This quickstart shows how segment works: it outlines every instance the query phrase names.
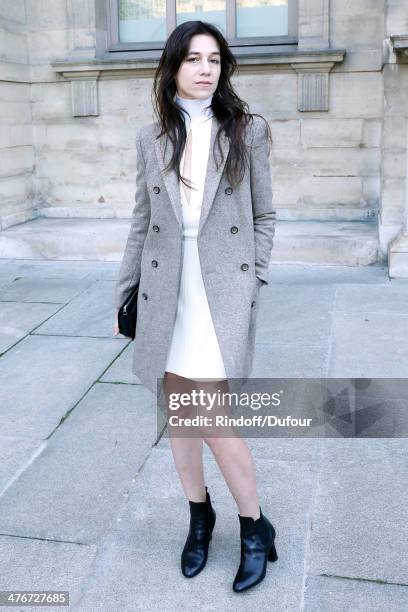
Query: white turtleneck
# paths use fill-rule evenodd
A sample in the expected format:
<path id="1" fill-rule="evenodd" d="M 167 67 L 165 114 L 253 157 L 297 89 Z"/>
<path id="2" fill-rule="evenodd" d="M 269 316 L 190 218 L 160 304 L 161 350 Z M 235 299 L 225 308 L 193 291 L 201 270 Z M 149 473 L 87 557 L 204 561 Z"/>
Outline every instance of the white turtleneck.
<path id="1" fill-rule="evenodd" d="M 182 115 L 185 121 L 187 134 L 191 124 L 200 123 L 204 120 L 213 116 L 211 105 L 213 94 L 211 94 L 207 99 L 192 99 L 182 98 L 176 93 L 175 100 L 182 109 Z"/>
<path id="2" fill-rule="evenodd" d="M 210 145 L 213 116 L 211 105 L 212 95 L 205 99 L 185 99 L 176 95 L 175 101 L 180 105 L 186 126 L 187 138 L 190 132 L 192 150 L 191 161 L 191 179 L 196 190 L 191 190 L 189 203 L 186 197 L 184 189 L 180 181 L 180 192 L 183 215 L 183 238 L 197 238 L 198 229 L 206 175 Z M 182 154 L 180 162 L 180 171 L 183 175 L 184 162 L 186 147 Z"/>

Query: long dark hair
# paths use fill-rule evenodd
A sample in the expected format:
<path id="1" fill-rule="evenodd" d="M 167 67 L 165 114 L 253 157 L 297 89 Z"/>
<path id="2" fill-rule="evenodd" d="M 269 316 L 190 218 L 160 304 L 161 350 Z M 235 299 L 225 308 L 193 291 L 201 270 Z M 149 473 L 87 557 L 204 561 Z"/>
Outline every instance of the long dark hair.
<path id="1" fill-rule="evenodd" d="M 229 140 L 230 148 L 226 163 L 226 172 L 229 182 L 234 186 L 241 182 L 245 173 L 245 165 L 249 161 L 243 136 L 247 126 L 255 115 L 248 112 L 248 104 L 239 98 L 231 84 L 230 80 L 237 66 L 236 60 L 229 48 L 226 40 L 216 26 L 202 21 L 189 21 L 181 24 L 172 31 L 166 43 L 155 74 L 152 94 L 154 110 L 161 128 L 158 138 L 166 134 L 173 146 L 173 155 L 165 170 L 175 170 L 180 181 L 189 186 L 178 170 L 187 135 L 184 120 L 178 106 L 174 100 L 177 90 L 175 78 L 182 62 L 187 55 L 191 38 L 197 34 L 209 34 L 217 41 L 220 53 L 221 69 L 217 88 L 213 94 L 211 106 L 212 113 L 220 123 L 214 144 L 213 154 L 216 161 L 215 144 L 217 144 L 223 160 L 223 155 L 219 140 L 222 130 Z M 256 115 L 262 118 L 267 127 L 268 139 L 272 142 L 271 130 L 268 122 L 260 115 Z"/>

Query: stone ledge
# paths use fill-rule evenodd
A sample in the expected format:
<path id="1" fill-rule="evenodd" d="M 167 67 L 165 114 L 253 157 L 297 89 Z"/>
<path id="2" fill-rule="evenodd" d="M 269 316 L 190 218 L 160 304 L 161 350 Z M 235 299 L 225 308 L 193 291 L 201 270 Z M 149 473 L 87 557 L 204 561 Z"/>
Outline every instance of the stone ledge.
<path id="1" fill-rule="evenodd" d="M 105 58 L 65 60 L 58 60 L 51 63 L 53 70 L 68 80 L 78 79 L 92 79 L 134 77 L 153 77 L 158 63 L 158 58 L 119 58 L 114 60 L 110 58 Z M 325 50 L 305 50 L 299 51 L 295 49 L 288 50 L 264 51 L 260 50 L 247 52 L 243 55 L 237 55 L 237 59 L 239 72 L 252 72 L 281 69 L 285 67 L 295 69 L 298 64 L 307 64 L 315 67 L 316 71 L 320 72 L 320 65 L 334 64 L 343 62 L 346 51 L 333 49 Z"/>
<path id="2" fill-rule="evenodd" d="M 396 53 L 406 59 L 408 59 L 408 34 L 404 35 L 398 35 L 390 36 L 390 40 L 393 48 Z"/>
<path id="3" fill-rule="evenodd" d="M 121 261 L 129 231 L 131 219 L 40 218 L 6 229 L 0 233 L 0 258 L 69 260 Z M 308 263 L 350 265 L 370 265 L 379 261 L 377 222 L 315 222 L 277 221 L 274 246 L 272 253 L 271 263 Z"/>
<path id="4" fill-rule="evenodd" d="M 404 35 L 396 35 L 390 36 L 390 39 L 392 43 L 395 50 L 407 50 L 408 48 L 408 34 Z"/>
<path id="5" fill-rule="evenodd" d="M 263 51 L 261 47 L 255 51 L 249 47 L 244 54 L 237 55 L 238 73 L 263 74 L 286 71 L 296 71 L 298 79 L 298 110 L 302 112 L 329 111 L 329 74 L 335 64 L 343 62 L 345 50 L 322 50 L 312 49 L 299 51 L 296 47 L 291 49 L 278 49 Z M 105 79 L 134 78 L 152 78 L 156 70 L 158 58 L 117 58 L 113 61 L 111 57 L 90 59 L 88 58 L 54 61 L 51 65 L 54 71 L 71 83 L 72 116 L 99 116 L 99 110 L 97 81 Z"/>

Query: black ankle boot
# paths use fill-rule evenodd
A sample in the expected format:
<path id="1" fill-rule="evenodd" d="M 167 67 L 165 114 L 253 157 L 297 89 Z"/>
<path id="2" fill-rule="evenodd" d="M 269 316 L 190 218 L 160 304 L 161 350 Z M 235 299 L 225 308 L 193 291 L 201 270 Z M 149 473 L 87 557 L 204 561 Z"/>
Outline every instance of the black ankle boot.
<path id="1" fill-rule="evenodd" d="M 256 521 L 251 517 L 242 516 L 238 514 L 240 525 L 241 549 L 241 558 L 239 568 L 233 583 L 233 590 L 236 592 L 241 592 L 261 582 L 265 578 L 267 561 L 275 561 L 278 559 L 274 543 L 276 533 L 274 527 L 264 515 L 260 508 L 260 516 Z"/>
<path id="2" fill-rule="evenodd" d="M 182 572 L 185 577 L 192 577 L 197 575 L 205 566 L 207 561 L 209 541 L 212 539 L 212 533 L 216 519 L 216 514 L 211 504 L 210 496 L 206 487 L 206 502 L 195 502 L 189 501 L 190 509 L 190 526 L 188 535 L 181 557 L 181 566 Z"/>

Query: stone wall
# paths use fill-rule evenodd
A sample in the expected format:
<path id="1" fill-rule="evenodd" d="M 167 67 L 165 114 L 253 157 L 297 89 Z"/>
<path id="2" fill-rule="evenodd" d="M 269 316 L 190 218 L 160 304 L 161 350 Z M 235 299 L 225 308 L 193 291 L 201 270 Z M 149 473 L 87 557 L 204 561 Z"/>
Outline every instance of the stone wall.
<path id="1" fill-rule="evenodd" d="M 70 10 L 72 3 L 65 0 L 26 0 L 29 14 L 31 65 L 33 82 L 31 90 L 33 130 L 36 151 L 35 200 L 42 216 L 46 213 L 48 205 L 55 210 L 55 216 L 70 216 L 70 206 L 74 207 L 85 198 L 82 190 L 76 191 L 75 186 L 84 181 L 86 190 L 86 179 L 81 171 L 81 152 L 87 151 L 90 132 L 96 133 L 88 120 L 83 124 L 71 117 L 70 84 L 59 79 L 49 63 L 55 58 L 69 57 L 73 54 L 76 41 L 75 24 L 84 46 L 84 56 L 89 50 L 89 46 L 95 42 L 93 37 L 86 47 L 85 39 L 89 41 L 83 34 L 82 23 L 77 20 L 76 25 Z M 61 203 L 68 204 L 66 211 L 58 210 Z M 76 210 L 72 216 L 81 216 Z M 83 2 L 84 9 L 88 3 Z M 78 140 L 82 144 L 78 148 Z"/>
<path id="2" fill-rule="evenodd" d="M 35 215 L 33 208 L 32 180 L 34 165 L 34 154 L 30 100 L 30 75 L 26 9 L 24 0 L 2 0 L 0 4 L 0 195 L 0 230 L 31 218 Z"/>
<path id="3" fill-rule="evenodd" d="M 404 179 L 405 148 L 401 132 L 405 121 L 401 116 L 408 85 L 407 67 L 396 64 L 395 56 L 388 43 L 390 35 L 408 31 L 408 10 L 404 0 L 331 0 L 327 30 L 331 49 L 346 49 L 345 61 L 332 68 L 329 80 L 329 110 L 325 112 L 299 112 L 298 107 L 298 75 L 290 65 L 269 65 L 266 69 L 243 70 L 232 80 L 238 92 L 249 104 L 252 111 L 262 113 L 270 122 L 274 139 L 271 161 L 274 178 L 275 203 L 278 220 L 374 220 L 378 213 L 383 252 L 401 222 L 402 203 L 405 196 Z M 128 217 L 134 204 L 135 154 L 134 137 L 138 126 L 153 119 L 151 101 L 152 74 L 144 78 L 124 69 L 123 75 L 97 75 L 98 112 L 96 116 L 72 117 L 71 83 L 50 64 L 55 61 L 84 60 L 102 56 L 106 40 L 106 19 L 103 0 L 26 0 L 26 14 L 23 0 L 2 3 L 2 9 L 19 6 L 28 24 L 32 82 L 31 91 L 31 107 L 35 154 L 35 171 L 33 183 L 33 206 L 43 216 L 74 217 Z M 24 114 L 9 109 L 19 126 L 18 153 L 10 153 L 10 161 L 17 155 L 25 167 L 21 171 L 29 176 L 32 170 L 32 147 L 20 138 L 28 138 L 30 117 L 27 101 Z M 1 95 L 17 96 L 15 85 L 8 85 Z M 28 101 L 29 85 L 19 84 L 19 92 Z M 5 131 L 5 143 L 8 147 L 12 131 Z"/>
<path id="4" fill-rule="evenodd" d="M 333 2 L 331 12 L 332 47 L 348 49 L 346 63 L 334 70 L 330 80 L 330 112 L 302 113 L 297 110 L 297 75 L 291 68 L 271 70 L 269 74 L 245 74 L 235 77 L 234 84 L 240 95 L 250 103 L 251 110 L 264 114 L 270 121 L 275 141 L 272 158 L 275 188 L 275 202 L 279 219 L 358 220 L 370 218 L 378 211 L 380 188 L 380 148 L 383 101 L 381 66 L 384 12 L 378 0 L 370 0 L 373 6 L 363 36 L 357 35 L 355 21 L 367 12 L 365 5 L 356 12 L 352 3 Z M 98 117 L 72 118 L 70 112 L 70 88 L 67 82 L 52 82 L 50 73 L 47 82 L 33 86 L 33 114 L 36 137 L 37 169 L 37 202 L 42 205 L 44 215 L 127 216 L 132 205 L 134 186 L 134 134 L 139 125 L 152 120 L 150 94 L 152 79 L 129 78 L 108 80 L 100 79 L 98 83 L 100 109 Z M 67 51 L 56 34 L 52 39 L 53 59 L 65 59 Z M 56 25 L 49 14 L 47 27 L 55 33 Z M 56 22 L 61 23 L 61 11 L 54 8 Z"/>
<path id="5" fill-rule="evenodd" d="M 404 221 L 404 214 L 405 202 L 408 197 L 406 178 L 407 158 L 408 77 L 408 60 L 403 60 L 395 54 L 389 41 L 391 36 L 408 33 L 408 7 L 405 3 L 394 0 L 388 0 L 385 24 L 386 30 L 386 42 L 384 48 L 385 63 L 383 71 L 384 87 L 384 108 L 382 150 L 381 181 L 381 199 L 382 203 L 379 228 L 380 232 L 380 241 L 384 249 L 399 232 Z"/>

